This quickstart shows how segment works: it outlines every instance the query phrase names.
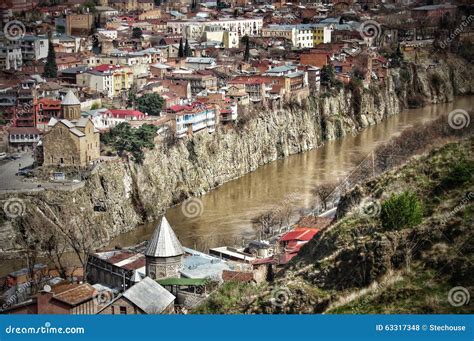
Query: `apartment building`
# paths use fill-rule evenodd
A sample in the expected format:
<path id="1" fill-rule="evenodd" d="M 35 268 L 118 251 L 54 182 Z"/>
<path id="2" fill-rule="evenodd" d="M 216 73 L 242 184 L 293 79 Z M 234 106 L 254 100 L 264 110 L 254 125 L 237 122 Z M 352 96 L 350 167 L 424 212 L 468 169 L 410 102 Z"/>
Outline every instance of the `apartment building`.
<path id="1" fill-rule="evenodd" d="M 6 46 L 0 46 L 0 70 L 19 70 L 23 63 L 22 53 L 20 47 Z"/>
<path id="2" fill-rule="evenodd" d="M 299 48 L 311 48 L 322 43 L 330 43 L 331 41 L 332 26 L 323 24 L 306 24 L 302 25 L 270 25 L 262 30 L 262 37 L 281 38 L 291 41 L 294 47 Z"/>
<path id="3" fill-rule="evenodd" d="M 121 96 L 123 92 L 129 90 L 133 83 L 133 73 L 130 68 L 117 65 L 102 64 L 85 72 L 76 75 L 77 83 L 80 86 L 87 87 L 91 90 L 110 98 Z"/>
<path id="4" fill-rule="evenodd" d="M 27 35 L 18 41 L 9 41 L 8 46 L 15 48 L 20 48 L 21 50 L 24 65 L 27 62 L 37 61 L 47 57 L 49 48 L 48 39 L 45 37 Z"/>
<path id="5" fill-rule="evenodd" d="M 246 35 L 251 36 L 260 36 L 262 31 L 263 23 L 263 18 L 249 18 L 251 19 L 242 18 L 232 19 L 224 18 L 220 20 L 199 21 L 201 20 L 173 20 L 167 22 L 167 26 L 168 32 L 175 34 L 182 34 L 187 38 L 196 40 L 200 39 L 205 31 L 206 26 L 216 26 L 223 30 L 231 32 L 236 32 L 241 37 Z"/>
<path id="6" fill-rule="evenodd" d="M 179 105 L 173 106 L 167 110 L 168 114 L 172 119 L 172 125 L 174 126 L 176 137 L 180 138 L 194 134 L 205 129 L 210 133 L 215 132 L 216 122 L 216 111 L 213 106 L 204 104 L 199 102 L 195 102 L 190 105 Z"/>

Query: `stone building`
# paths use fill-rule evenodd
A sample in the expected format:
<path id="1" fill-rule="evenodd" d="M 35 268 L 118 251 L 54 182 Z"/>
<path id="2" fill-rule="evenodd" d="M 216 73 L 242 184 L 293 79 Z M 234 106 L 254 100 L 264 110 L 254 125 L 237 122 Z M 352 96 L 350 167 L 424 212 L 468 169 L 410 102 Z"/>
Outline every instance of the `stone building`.
<path id="1" fill-rule="evenodd" d="M 62 117 L 67 120 L 73 121 L 75 120 L 79 120 L 81 117 L 81 106 L 80 102 L 71 90 L 66 95 L 61 103 L 61 107 Z"/>
<path id="2" fill-rule="evenodd" d="M 90 118 L 81 118 L 81 114 L 80 103 L 76 96 L 70 90 L 61 103 L 63 119 L 57 120 L 53 117 L 48 125 L 50 130 L 43 136 L 44 166 L 62 166 L 83 167 L 97 160 L 100 156 L 100 135 Z"/>
<path id="3" fill-rule="evenodd" d="M 183 261 L 184 251 L 180 243 L 166 218 L 164 216 L 161 221 L 161 222 L 155 230 L 146 250 L 145 254 L 146 258 L 146 275 L 153 279 L 162 279 L 167 278 L 180 277 L 180 271 Z"/>

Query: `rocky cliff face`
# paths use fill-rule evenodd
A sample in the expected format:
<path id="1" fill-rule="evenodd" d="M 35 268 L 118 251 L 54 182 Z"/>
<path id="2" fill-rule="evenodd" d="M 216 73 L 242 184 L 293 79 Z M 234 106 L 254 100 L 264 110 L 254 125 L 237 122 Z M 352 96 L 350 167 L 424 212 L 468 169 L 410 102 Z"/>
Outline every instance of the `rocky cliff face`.
<path id="1" fill-rule="evenodd" d="M 338 94 L 312 99 L 305 107 L 295 106 L 280 110 L 260 112 L 243 127 L 221 130 L 213 134 L 204 133 L 182 140 L 167 151 L 160 147 L 147 152 L 143 166 L 123 161 L 102 163 L 87 181 L 84 187 L 74 191 L 48 190 L 36 193 L 0 195 L 1 200 L 20 200 L 26 211 L 21 219 L 11 220 L 4 216 L 0 232 L 0 253 L 4 256 L 14 256 L 15 252 L 24 248 L 16 242 L 19 231 L 23 233 L 39 222 L 78 226 L 93 225 L 101 231 L 96 241 L 97 246 L 106 244 L 113 237 L 130 230 L 143 221 L 156 218 L 168 207 L 190 196 L 200 195 L 228 181 L 248 173 L 269 162 L 317 147 L 326 141 L 340 138 L 381 121 L 388 116 L 398 114 L 407 104 L 408 98 L 415 93 L 422 97 L 424 103 L 437 103 L 451 100 L 455 94 L 470 94 L 474 88 L 472 78 L 464 77 L 467 69 L 472 76 L 472 67 L 462 62 L 440 63 L 436 69 L 428 69 L 426 65 L 410 66 L 404 79 L 399 70 L 391 70 L 383 86 L 357 91 L 341 90 Z M 438 74 L 436 85 L 431 82 L 434 73 Z"/>

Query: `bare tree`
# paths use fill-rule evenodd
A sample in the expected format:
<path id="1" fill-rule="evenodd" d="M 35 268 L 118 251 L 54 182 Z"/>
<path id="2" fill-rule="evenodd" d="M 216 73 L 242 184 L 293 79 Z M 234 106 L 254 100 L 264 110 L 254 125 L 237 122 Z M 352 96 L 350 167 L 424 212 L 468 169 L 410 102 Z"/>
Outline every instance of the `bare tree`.
<path id="1" fill-rule="evenodd" d="M 324 210 L 326 210 L 332 193 L 334 192 L 337 186 L 337 182 L 329 182 L 331 183 L 326 183 L 318 185 L 311 190 L 312 194 L 315 195 L 322 205 Z"/>
<path id="2" fill-rule="evenodd" d="M 270 229 L 272 225 L 273 225 L 275 221 L 274 219 L 275 219 L 274 215 L 272 211 L 268 211 L 263 213 L 256 217 L 252 219 L 252 224 L 258 228 L 260 237 L 261 239 L 265 233 L 266 234 L 270 233 Z"/>

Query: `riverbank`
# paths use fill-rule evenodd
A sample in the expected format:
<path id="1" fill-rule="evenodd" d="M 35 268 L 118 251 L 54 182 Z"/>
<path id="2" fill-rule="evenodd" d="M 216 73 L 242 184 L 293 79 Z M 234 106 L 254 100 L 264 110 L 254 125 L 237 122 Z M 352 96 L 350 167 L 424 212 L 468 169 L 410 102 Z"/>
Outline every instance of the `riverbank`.
<path id="1" fill-rule="evenodd" d="M 352 104 L 352 93 L 342 92 L 332 97 L 321 98 L 309 107 L 288 109 L 280 112 L 262 112 L 243 129 L 227 132 L 220 131 L 212 135 L 203 134 L 184 140 L 167 152 L 156 149 L 147 153 L 143 166 L 121 162 L 104 164 L 87 182 L 85 187 L 72 193 L 61 193 L 49 190 L 39 194 L 22 194 L 17 196 L 25 206 L 26 214 L 18 219 L 4 221 L 0 229 L 0 251 L 3 256 L 17 256 L 22 244 L 16 243 L 18 231 L 28 229 L 33 233 L 37 224 L 59 226 L 68 225 L 75 235 L 94 234 L 94 247 L 106 244 L 116 236 L 135 229 L 137 225 L 157 219 L 166 209 L 190 196 L 203 194 L 225 183 L 249 173 L 270 162 L 320 146 L 329 141 L 355 134 L 365 127 L 379 123 L 400 112 L 403 107 L 411 88 L 416 83 L 417 91 L 425 97 L 427 103 L 452 101 L 455 93 L 467 94 L 472 93 L 473 85 L 464 83 L 459 71 L 444 63 L 438 71 L 446 82 L 441 85 L 443 92 L 430 88 L 428 71 L 422 67 L 416 68 L 404 86 L 397 85 L 400 76 L 392 70 L 385 86 L 377 91 L 363 91 L 360 110 L 355 113 Z M 201 225 L 192 227 L 192 219 L 188 217 L 191 225 L 186 234 L 205 235 Z M 205 205 L 205 215 L 212 219 L 212 211 Z M 257 191 L 252 183 L 248 183 L 246 191 Z M 263 191 L 259 196 L 269 194 Z M 90 231 L 92 225 L 96 230 Z M 189 238 L 182 233 L 184 239 Z M 10 196 L 1 198 L 7 200 Z"/>
<path id="2" fill-rule="evenodd" d="M 344 212 L 337 222 L 321 231 L 307 243 L 290 263 L 278 272 L 273 282 L 257 285 L 229 282 L 218 288 L 194 313 L 237 314 L 314 314 L 324 313 L 349 314 L 414 314 L 427 313 L 446 314 L 472 313 L 472 307 L 467 304 L 454 304 L 452 300 L 453 288 L 463 288 L 467 293 L 472 286 L 473 255 L 471 242 L 473 235 L 473 182 L 472 171 L 474 167 L 473 138 L 469 137 L 429 150 L 421 156 L 413 157 L 404 165 L 374 178 L 358 186 L 344 196 Z M 377 204 L 378 210 L 367 211 L 364 206 L 368 199 Z M 403 200 L 407 195 L 412 198 L 409 202 Z M 404 205 L 391 205 L 403 201 Z"/>

